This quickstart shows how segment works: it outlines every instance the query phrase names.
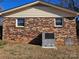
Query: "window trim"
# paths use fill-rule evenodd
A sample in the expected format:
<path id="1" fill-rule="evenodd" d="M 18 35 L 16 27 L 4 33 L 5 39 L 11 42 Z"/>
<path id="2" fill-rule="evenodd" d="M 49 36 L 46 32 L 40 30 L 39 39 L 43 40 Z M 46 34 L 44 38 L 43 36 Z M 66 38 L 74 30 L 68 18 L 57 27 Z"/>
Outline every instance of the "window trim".
<path id="1" fill-rule="evenodd" d="M 43 35 L 43 39 L 47 39 L 45 37 L 45 33 L 53 33 L 54 35 L 54 40 L 55 38 L 55 33 L 53 32 L 44 32 Z"/>
<path id="2" fill-rule="evenodd" d="M 42 35 L 42 39 L 45 39 L 45 33 L 54 33 L 54 38 L 55 40 L 56 33 L 52 32 L 43 32 Z"/>
<path id="3" fill-rule="evenodd" d="M 25 27 L 23 26 L 19 26 L 18 23 L 18 17 L 16 20 L 16 27 Z"/>
<path id="4" fill-rule="evenodd" d="M 64 18 L 60 17 L 57 17 L 58 18 L 62 18 L 62 25 L 56 25 L 56 18 L 54 20 L 54 26 L 57 27 L 63 27 L 64 23 Z"/>

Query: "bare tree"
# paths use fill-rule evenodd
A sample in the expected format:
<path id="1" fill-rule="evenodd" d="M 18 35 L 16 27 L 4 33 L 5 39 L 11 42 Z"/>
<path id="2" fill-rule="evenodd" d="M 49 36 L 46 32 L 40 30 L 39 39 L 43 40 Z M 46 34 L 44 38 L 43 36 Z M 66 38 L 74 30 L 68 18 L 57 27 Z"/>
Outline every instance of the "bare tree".
<path id="1" fill-rule="evenodd" d="M 36 0 L 39 1 L 45 1 L 43 0 Z"/>
<path id="2" fill-rule="evenodd" d="M 73 10 L 74 10 L 75 6 L 75 1 L 73 0 L 69 0 L 69 4 L 68 7 Z"/>
<path id="3" fill-rule="evenodd" d="M 68 6 L 68 8 L 74 10 L 75 5 L 75 3 L 76 5 L 75 0 L 61 0 L 60 5 L 60 6 L 64 7 L 66 3 Z M 65 3 L 65 4 L 64 5 L 64 3 Z"/>
<path id="4" fill-rule="evenodd" d="M 0 7 L 0 12 L 4 10 L 2 9 L 4 8 Z"/>

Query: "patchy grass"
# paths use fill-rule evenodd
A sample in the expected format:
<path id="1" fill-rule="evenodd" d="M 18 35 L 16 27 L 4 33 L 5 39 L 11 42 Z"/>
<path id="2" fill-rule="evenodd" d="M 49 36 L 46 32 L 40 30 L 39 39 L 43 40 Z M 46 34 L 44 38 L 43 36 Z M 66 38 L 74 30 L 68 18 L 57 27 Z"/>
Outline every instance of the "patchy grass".
<path id="1" fill-rule="evenodd" d="M 0 48 L 1 48 L 5 47 L 3 46 L 6 45 L 6 42 L 1 40 L 0 41 Z"/>
<path id="2" fill-rule="evenodd" d="M 28 44 L 7 44 L 3 46 L 5 47 L 3 48 L 1 48 L 0 51 L 0 59 L 79 59 L 79 47 L 78 46 L 66 47 L 60 47 L 57 49 L 49 49 L 41 48 L 41 46 L 34 45 Z"/>

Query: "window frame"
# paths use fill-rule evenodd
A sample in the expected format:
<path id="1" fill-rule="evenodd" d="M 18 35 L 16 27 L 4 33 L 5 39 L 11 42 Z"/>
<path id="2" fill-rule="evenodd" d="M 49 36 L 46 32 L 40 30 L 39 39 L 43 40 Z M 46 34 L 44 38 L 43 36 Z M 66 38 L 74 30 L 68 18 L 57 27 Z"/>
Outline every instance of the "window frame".
<path id="1" fill-rule="evenodd" d="M 25 27 L 23 26 L 19 26 L 18 23 L 18 19 L 20 18 L 17 18 L 16 21 L 16 27 Z M 24 19 L 25 19 L 25 18 L 24 17 Z"/>
<path id="2" fill-rule="evenodd" d="M 50 33 L 46 32 L 48 33 L 44 33 L 45 39 L 55 39 L 55 34 L 54 33 Z M 54 35 L 53 38 L 46 38 L 47 35 L 45 34 L 53 34 Z"/>
<path id="3" fill-rule="evenodd" d="M 61 18 L 62 20 L 62 25 L 57 25 L 56 22 L 56 18 L 54 19 L 54 26 L 57 27 L 63 27 L 64 23 L 64 18 L 60 17 L 57 17 L 57 18 Z"/>
<path id="4" fill-rule="evenodd" d="M 52 32 L 43 32 L 42 35 L 42 48 L 56 48 L 56 43 L 55 45 L 56 39 L 56 33 Z M 45 37 L 45 33 L 53 33 L 54 35 L 54 39 L 46 39 Z M 44 46 L 45 43 L 43 42 L 49 41 L 51 40 L 54 45 L 50 46 Z M 51 43 L 51 42 L 50 41 L 50 43 Z"/>
<path id="5" fill-rule="evenodd" d="M 43 32 L 42 35 L 42 39 L 47 39 L 45 37 L 45 33 L 53 33 L 54 35 L 54 40 L 56 35 L 54 32 Z"/>

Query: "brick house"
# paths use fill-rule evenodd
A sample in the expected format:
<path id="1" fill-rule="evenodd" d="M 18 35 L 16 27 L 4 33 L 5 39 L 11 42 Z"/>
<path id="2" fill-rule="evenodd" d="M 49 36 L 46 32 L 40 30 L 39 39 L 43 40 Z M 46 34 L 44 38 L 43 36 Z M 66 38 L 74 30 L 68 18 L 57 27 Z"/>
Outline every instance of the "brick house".
<path id="1" fill-rule="evenodd" d="M 0 15 L 4 17 L 3 22 L 3 40 L 10 42 L 12 41 L 17 42 L 23 42 L 30 43 L 35 38 L 39 35 L 41 34 L 42 47 L 47 47 L 51 48 L 55 47 L 59 45 L 71 44 L 73 45 L 77 44 L 76 26 L 75 15 L 76 17 L 78 13 L 74 11 L 59 7 L 45 2 L 39 1 L 35 1 L 37 2 L 30 3 L 16 8 L 2 12 L 1 11 Z M 36 40 L 39 41 L 39 39 Z"/>

